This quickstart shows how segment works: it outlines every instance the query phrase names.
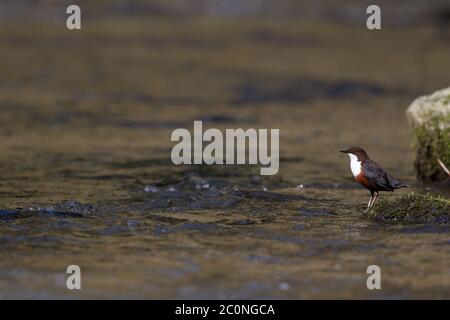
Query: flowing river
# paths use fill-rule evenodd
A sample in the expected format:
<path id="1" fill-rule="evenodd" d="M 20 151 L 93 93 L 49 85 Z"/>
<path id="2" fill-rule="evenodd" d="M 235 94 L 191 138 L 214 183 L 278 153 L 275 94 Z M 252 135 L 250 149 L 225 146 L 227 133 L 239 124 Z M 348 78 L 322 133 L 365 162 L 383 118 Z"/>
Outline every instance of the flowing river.
<path id="1" fill-rule="evenodd" d="M 364 27 L 311 21 L 257 19 L 161 18 L 92 19 L 81 32 L 70 32 L 54 23 L 1 24 L 0 35 L 0 298 L 210 298 L 214 299 L 291 298 L 450 298 L 450 225 L 380 225 L 361 218 L 370 194 L 352 180 L 348 157 L 337 151 L 355 144 L 366 149 L 369 155 L 395 176 L 413 185 L 410 189 L 381 195 L 381 199 L 413 191 L 450 195 L 447 188 L 422 184 L 415 180 L 411 134 L 404 115 L 408 104 L 416 97 L 449 85 L 450 45 L 432 26 L 421 25 L 387 28 L 381 32 L 369 32 Z M 170 132 L 181 127 L 192 131 L 194 120 L 202 120 L 206 128 L 280 128 L 280 172 L 274 176 L 259 176 L 259 166 L 172 165 Z M 67 265 L 80 265 L 82 272 L 82 291 L 66 289 Z M 374 263 L 382 269 L 382 290 L 368 290 L 366 268 Z"/>

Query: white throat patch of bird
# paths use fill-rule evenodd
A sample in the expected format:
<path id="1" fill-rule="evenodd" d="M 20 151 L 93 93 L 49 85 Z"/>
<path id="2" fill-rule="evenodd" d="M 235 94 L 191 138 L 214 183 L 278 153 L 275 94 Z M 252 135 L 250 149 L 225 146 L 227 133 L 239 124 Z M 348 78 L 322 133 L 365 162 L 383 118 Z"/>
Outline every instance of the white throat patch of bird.
<path id="1" fill-rule="evenodd" d="M 349 153 L 350 163 L 351 170 L 354 177 L 356 178 L 361 172 L 361 161 L 359 161 L 356 155 Z"/>

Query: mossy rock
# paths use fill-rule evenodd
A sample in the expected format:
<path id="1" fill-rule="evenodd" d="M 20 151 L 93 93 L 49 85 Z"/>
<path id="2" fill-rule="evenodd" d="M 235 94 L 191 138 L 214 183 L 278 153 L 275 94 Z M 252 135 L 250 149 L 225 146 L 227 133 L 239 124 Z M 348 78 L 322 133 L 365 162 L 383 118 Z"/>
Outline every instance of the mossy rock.
<path id="1" fill-rule="evenodd" d="M 427 194 L 410 193 L 394 198 L 381 200 L 366 214 L 367 218 L 381 223 L 398 224 L 427 224 L 431 223 L 438 224 L 446 224 L 450 223 L 450 199 L 438 196 Z"/>
<path id="2" fill-rule="evenodd" d="M 445 165 L 450 165 L 450 87 L 436 92 L 429 96 L 423 96 L 415 100 L 410 106 L 407 111 L 408 118 L 414 129 L 414 148 L 416 152 L 415 167 L 418 178 L 424 181 L 439 181 L 448 178 L 446 174 L 440 167 L 437 162 L 438 157 Z"/>

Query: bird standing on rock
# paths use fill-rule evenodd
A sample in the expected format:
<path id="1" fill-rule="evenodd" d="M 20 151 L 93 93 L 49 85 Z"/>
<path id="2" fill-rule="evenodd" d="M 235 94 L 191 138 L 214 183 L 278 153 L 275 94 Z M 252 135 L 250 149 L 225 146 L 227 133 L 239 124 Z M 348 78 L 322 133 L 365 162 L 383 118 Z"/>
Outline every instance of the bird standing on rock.
<path id="1" fill-rule="evenodd" d="M 359 147 L 352 147 L 346 150 L 341 150 L 340 152 L 348 154 L 350 158 L 350 167 L 353 175 L 358 182 L 370 191 L 371 195 L 366 211 L 366 213 L 373 207 L 379 195 L 379 191 L 390 191 L 392 192 L 396 189 L 407 187 L 410 186 L 395 178 L 394 178 L 384 171 L 380 166 L 370 159 L 365 150 Z"/>

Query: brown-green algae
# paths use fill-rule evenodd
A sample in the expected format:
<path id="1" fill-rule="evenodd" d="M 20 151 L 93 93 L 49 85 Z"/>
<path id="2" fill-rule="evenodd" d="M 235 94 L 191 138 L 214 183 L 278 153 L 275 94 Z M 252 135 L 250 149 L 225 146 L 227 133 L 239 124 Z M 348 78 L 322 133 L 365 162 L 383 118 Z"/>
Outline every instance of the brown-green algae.
<path id="1" fill-rule="evenodd" d="M 442 196 L 438 196 L 427 194 L 416 193 L 412 192 L 401 196 L 387 199 L 383 199 L 378 202 L 371 211 L 367 213 L 366 217 L 377 222 L 398 224 L 396 223 L 409 224 L 426 224 L 430 223 L 445 224 L 450 223 L 450 200 Z"/>

